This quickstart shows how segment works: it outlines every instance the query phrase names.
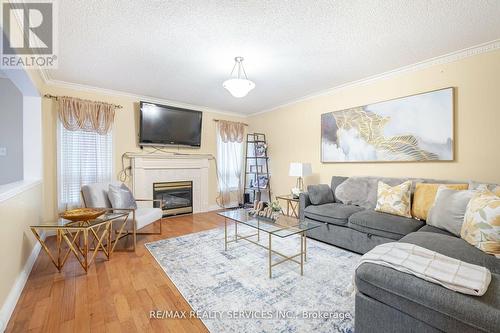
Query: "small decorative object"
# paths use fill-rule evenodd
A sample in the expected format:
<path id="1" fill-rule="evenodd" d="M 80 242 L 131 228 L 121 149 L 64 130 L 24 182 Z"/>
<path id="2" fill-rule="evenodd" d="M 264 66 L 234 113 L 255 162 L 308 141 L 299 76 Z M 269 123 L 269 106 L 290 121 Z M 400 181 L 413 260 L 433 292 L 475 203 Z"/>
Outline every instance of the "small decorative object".
<path id="1" fill-rule="evenodd" d="M 289 168 L 289 176 L 297 177 L 296 187 L 292 188 L 291 192 L 294 198 L 298 198 L 300 193 L 304 191 L 304 187 L 303 178 L 312 174 L 312 168 L 310 163 L 292 162 Z"/>
<path id="2" fill-rule="evenodd" d="M 274 213 L 275 212 L 281 212 L 281 207 L 278 200 L 276 200 L 272 202 L 271 205 L 270 205 Z"/>
<path id="3" fill-rule="evenodd" d="M 87 221 L 95 219 L 102 215 L 107 211 L 103 209 L 91 208 L 78 208 L 76 209 L 68 210 L 64 212 L 63 212 L 59 215 L 61 218 L 69 220 L 74 222 L 81 221 Z"/>
<path id="4" fill-rule="evenodd" d="M 321 114 L 321 162 L 357 162 L 402 161 L 427 161 L 431 160 L 446 161 L 452 161 L 454 157 L 453 111 L 454 91 L 452 87 L 438 90 L 348 109 Z"/>
<path id="5" fill-rule="evenodd" d="M 249 210 L 249 214 L 252 215 L 266 218 L 274 220 L 276 220 L 280 215 L 279 211 L 275 211 L 276 207 L 276 204 L 274 203 L 269 204 L 265 202 L 256 200 L 255 202 L 254 200 L 253 208 Z"/>
<path id="6" fill-rule="evenodd" d="M 268 184 L 268 179 L 267 175 L 259 175 L 257 178 L 256 184 L 253 184 L 257 187 L 262 189 L 267 188 Z"/>
<path id="7" fill-rule="evenodd" d="M 256 143 L 255 147 L 255 151 L 256 157 L 265 157 L 266 155 L 267 148 L 267 144 L 262 142 L 258 142 L 260 143 Z"/>

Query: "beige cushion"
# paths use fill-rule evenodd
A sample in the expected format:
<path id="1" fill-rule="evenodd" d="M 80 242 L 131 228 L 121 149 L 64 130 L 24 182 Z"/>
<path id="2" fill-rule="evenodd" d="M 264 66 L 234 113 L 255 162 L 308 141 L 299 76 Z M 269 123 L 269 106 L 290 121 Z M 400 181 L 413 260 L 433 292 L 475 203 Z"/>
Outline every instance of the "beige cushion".
<path id="1" fill-rule="evenodd" d="M 487 253 L 492 254 L 500 258 L 500 197 L 490 192 L 479 192 L 471 199 L 467 207 L 464 220 L 462 227 L 460 237 L 472 245 Z"/>
<path id="2" fill-rule="evenodd" d="M 415 188 L 415 192 L 413 197 L 412 210 L 412 216 L 420 220 L 427 220 L 428 214 L 435 201 L 437 191 L 440 186 L 445 186 L 450 189 L 459 190 L 464 190 L 468 189 L 469 185 L 467 184 L 437 184 L 417 183 Z"/>
<path id="3" fill-rule="evenodd" d="M 410 210 L 411 206 L 411 189 L 412 181 L 407 181 L 399 185 L 394 186 L 390 186 L 380 181 L 379 180 L 378 185 L 376 211 L 407 217 L 411 218 Z"/>

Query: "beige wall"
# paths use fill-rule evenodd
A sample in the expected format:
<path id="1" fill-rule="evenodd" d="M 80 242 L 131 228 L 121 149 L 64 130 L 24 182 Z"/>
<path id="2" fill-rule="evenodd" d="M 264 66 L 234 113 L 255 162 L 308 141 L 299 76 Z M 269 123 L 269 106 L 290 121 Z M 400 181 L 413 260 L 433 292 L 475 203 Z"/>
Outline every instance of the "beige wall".
<path id="1" fill-rule="evenodd" d="M 49 93 L 55 95 L 63 95 L 107 102 L 122 105 L 122 109 L 117 110 L 113 129 L 114 173 L 116 177 L 121 168 L 121 157 L 124 152 L 140 152 L 138 145 L 139 100 L 130 97 L 98 93 L 91 91 L 85 91 L 49 85 L 45 87 L 44 93 Z M 57 116 L 56 103 L 49 99 L 44 99 L 42 109 L 44 137 L 44 177 L 46 185 L 44 191 L 44 219 L 53 218 L 57 213 L 57 162 L 56 153 L 57 149 L 56 132 Z M 241 117 L 209 112 L 203 112 L 202 140 L 200 149 L 180 148 L 165 148 L 164 151 L 200 154 L 216 154 L 215 119 L 223 119 L 237 121 L 243 121 Z M 210 163 L 209 178 L 209 206 L 216 206 L 217 187 L 214 161 Z M 145 151 L 151 151 L 153 148 L 146 148 Z"/>
<path id="2" fill-rule="evenodd" d="M 311 162 L 314 175 L 305 179 L 306 184 L 317 183 L 329 183 L 331 175 L 365 175 L 426 177 L 444 179 L 472 179 L 500 183 L 500 159 L 498 134 L 500 121 L 500 51 L 494 51 L 454 62 L 415 71 L 357 86 L 349 87 L 283 107 L 273 111 L 250 117 L 249 122 L 253 130 L 265 132 L 268 138 L 272 178 L 271 183 L 274 194 L 287 193 L 295 182 L 294 178 L 288 176 L 288 166 L 291 161 Z M 397 163 L 339 163 L 321 164 L 320 159 L 320 114 L 433 90 L 446 87 L 455 87 L 455 162 Z"/>
<path id="3" fill-rule="evenodd" d="M 14 197 L 0 203 L 0 212 L 2 227 L 0 234 L 0 259 L 1 263 L 0 286 L 0 304 L 4 304 L 7 297 L 20 273 L 22 272 L 26 262 L 31 253 L 36 242 L 34 237 L 30 231 L 29 226 L 38 224 L 40 220 L 42 210 L 41 203 L 42 185 L 40 184 Z"/>

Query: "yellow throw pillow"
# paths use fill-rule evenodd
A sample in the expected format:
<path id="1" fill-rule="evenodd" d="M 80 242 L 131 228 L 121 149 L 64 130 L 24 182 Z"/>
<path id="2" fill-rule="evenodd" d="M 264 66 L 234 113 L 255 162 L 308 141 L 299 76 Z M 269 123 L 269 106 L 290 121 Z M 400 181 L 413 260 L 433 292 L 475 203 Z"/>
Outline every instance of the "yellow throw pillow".
<path id="1" fill-rule="evenodd" d="M 412 182 L 408 181 L 396 186 L 390 186 L 380 181 L 378 183 L 377 200 L 377 204 L 375 210 L 377 211 L 405 217 L 411 217 L 410 211 L 411 205 L 411 188 Z"/>
<path id="2" fill-rule="evenodd" d="M 470 201 L 467 207 L 464 220 L 461 231 L 461 238 L 474 246 L 487 253 L 492 254 L 500 259 L 500 197 L 490 192 L 479 192 Z"/>
<path id="3" fill-rule="evenodd" d="M 415 192 L 413 197 L 412 212 L 412 216 L 420 220 L 427 220 L 427 216 L 430 210 L 434 203 L 435 199 L 439 186 L 445 186 L 450 189 L 459 190 L 464 190 L 468 189 L 469 184 L 437 184 L 417 183 L 415 188 Z"/>

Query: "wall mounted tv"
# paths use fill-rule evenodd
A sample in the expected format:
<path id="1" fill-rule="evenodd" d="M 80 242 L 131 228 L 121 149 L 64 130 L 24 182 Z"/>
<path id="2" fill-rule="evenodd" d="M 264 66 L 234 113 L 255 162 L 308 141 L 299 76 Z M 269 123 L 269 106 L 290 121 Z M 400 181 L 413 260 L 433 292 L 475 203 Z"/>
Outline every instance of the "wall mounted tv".
<path id="1" fill-rule="evenodd" d="M 140 101 L 140 121 L 139 146 L 180 145 L 194 147 L 200 147 L 201 143 L 202 112 L 198 111 L 162 105 Z"/>

